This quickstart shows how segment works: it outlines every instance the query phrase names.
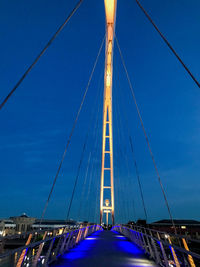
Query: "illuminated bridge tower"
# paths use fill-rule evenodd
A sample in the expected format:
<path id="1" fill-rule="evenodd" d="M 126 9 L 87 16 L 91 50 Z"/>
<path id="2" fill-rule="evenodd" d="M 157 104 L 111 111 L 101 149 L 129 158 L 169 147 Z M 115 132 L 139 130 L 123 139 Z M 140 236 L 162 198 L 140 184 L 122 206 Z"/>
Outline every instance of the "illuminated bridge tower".
<path id="1" fill-rule="evenodd" d="M 108 219 L 111 215 L 112 219 L 112 224 L 114 224 L 114 184 L 113 161 L 113 142 L 112 119 L 112 83 L 113 61 L 113 50 L 114 40 L 115 22 L 116 12 L 117 0 L 104 0 L 105 5 L 106 21 L 106 35 L 105 58 L 105 62 L 104 85 L 104 93 L 103 116 L 103 130 L 102 153 L 101 181 L 100 202 L 100 223 L 102 223 L 105 215 L 108 223 Z"/>

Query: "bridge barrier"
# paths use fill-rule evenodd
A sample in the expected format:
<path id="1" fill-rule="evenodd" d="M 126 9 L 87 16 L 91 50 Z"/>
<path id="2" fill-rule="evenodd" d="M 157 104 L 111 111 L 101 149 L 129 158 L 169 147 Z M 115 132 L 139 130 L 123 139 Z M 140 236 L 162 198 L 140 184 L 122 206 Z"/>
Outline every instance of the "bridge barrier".
<path id="1" fill-rule="evenodd" d="M 131 241 L 139 247 L 151 258 L 160 266 L 171 267 L 175 266 L 178 267 L 187 266 L 196 267 L 200 266 L 200 254 L 196 253 L 200 247 L 200 240 L 193 240 L 185 236 L 174 235 L 163 232 L 150 229 L 138 226 L 133 226 L 132 228 L 122 225 L 116 225 L 110 230 L 116 231 L 127 237 Z M 190 251 L 188 244 L 189 244 L 194 248 L 195 252 Z M 198 246 L 194 246 L 194 242 L 196 242 Z"/>
<path id="2" fill-rule="evenodd" d="M 42 229 L 41 228 L 37 229 L 32 229 L 34 230 L 19 233 L 11 235 L 1 236 L 0 237 L 0 242 L 1 242 L 5 243 L 6 241 L 13 240 L 13 239 L 20 240 L 27 239 L 30 234 L 34 235 L 36 238 L 40 235 L 42 235 L 46 232 L 44 231 L 48 231 L 48 235 L 54 236 L 55 235 L 56 235 L 65 229 L 65 231 L 69 231 L 77 229 L 79 229 L 80 225 L 73 225 L 75 226 L 66 225 L 66 226 L 51 228 L 46 227 Z"/>
<path id="3" fill-rule="evenodd" d="M 14 267 L 25 267 L 23 266 L 29 267 L 48 266 L 55 261 L 62 255 L 77 244 L 82 240 L 92 233 L 102 229 L 100 225 L 89 225 L 91 226 L 81 227 L 78 229 L 63 233 L 59 235 L 47 238 L 47 230 L 44 234 L 42 240 L 35 242 L 31 242 L 33 237 L 32 233 L 30 233 L 25 246 L 14 249 L 6 252 L 0 255 L 0 266 L 7 267 L 13 266 Z"/>

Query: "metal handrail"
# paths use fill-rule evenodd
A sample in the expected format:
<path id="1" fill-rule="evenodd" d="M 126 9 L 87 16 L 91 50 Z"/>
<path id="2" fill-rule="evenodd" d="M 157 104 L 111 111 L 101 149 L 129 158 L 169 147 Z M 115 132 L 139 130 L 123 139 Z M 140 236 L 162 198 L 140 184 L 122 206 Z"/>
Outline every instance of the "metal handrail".
<path id="1" fill-rule="evenodd" d="M 28 236 L 29 234 L 33 234 L 37 232 L 37 234 L 42 233 L 44 233 L 46 231 L 50 232 L 57 231 L 64 228 L 65 229 L 69 229 L 68 226 L 69 225 L 66 225 L 62 227 L 51 228 L 47 228 L 39 230 L 37 230 L 37 229 L 25 232 L 19 233 L 21 234 L 8 235 L 0 237 L 0 241 L 5 240 L 10 240 L 20 238 L 24 236 Z M 79 226 L 77 226 L 74 230 L 79 228 Z"/>
<path id="2" fill-rule="evenodd" d="M 66 233 L 56 236 L 43 240 L 38 241 L 33 243 L 28 244 L 30 245 L 21 246 L 18 248 L 8 251 L 4 253 L 0 254 L 0 258 L 4 258 L 11 255 L 16 253 L 17 252 L 22 251 L 22 250 L 35 247 L 43 243 L 45 243 L 51 241 L 51 240 L 59 238 L 67 234 L 69 234 L 69 233 Z M 73 232 L 75 231 L 71 231 L 70 233 L 72 232 Z"/>
<path id="3" fill-rule="evenodd" d="M 145 232 L 146 237 L 147 235 L 148 237 L 153 239 L 158 242 L 162 242 L 164 245 L 169 246 L 169 245 L 173 247 L 177 250 L 179 250 L 179 251 L 184 253 L 189 254 L 192 256 L 196 257 L 196 258 L 200 259 L 200 255 L 194 252 L 185 250 L 184 248 L 179 247 L 175 245 L 170 245 L 170 243 L 166 241 L 160 239 L 160 240 L 157 238 L 146 233 Z M 128 229 L 132 231 L 134 231 L 136 230 L 126 227 Z M 135 231 L 142 234 L 144 234 L 144 233 L 140 231 Z M 170 235 L 172 236 L 176 236 L 177 238 L 177 235 Z M 151 229 L 146 228 L 146 229 L 151 230 Z M 158 232 L 160 233 L 159 230 Z M 164 233 L 163 231 L 162 233 Z"/>
<path id="4" fill-rule="evenodd" d="M 90 225 L 85 227 L 81 227 L 78 229 L 63 233 L 59 235 L 46 238 L 46 234 L 43 235 L 43 239 L 36 242 L 28 243 L 24 246 L 6 252 L 0 255 L 0 265 L 1 267 L 1 262 L 6 261 L 13 260 L 12 265 L 17 267 L 28 266 L 28 265 L 36 267 L 38 263 L 42 260 L 42 266 L 48 266 L 48 264 L 56 260 L 61 255 L 92 233 L 98 230 L 103 229 L 98 225 Z M 30 233 L 28 240 L 32 238 L 32 236 Z"/>
<path id="5" fill-rule="evenodd" d="M 137 226 L 133 229 L 123 225 L 116 225 L 111 229 L 118 231 L 140 247 L 152 258 L 161 266 L 165 266 L 170 267 L 168 258 L 172 256 L 174 260 L 174 266 L 178 267 L 183 266 L 180 262 L 184 262 L 184 266 L 192 266 L 190 267 L 200 266 L 200 255 L 195 252 L 190 251 L 184 236 L 180 236 L 169 234 L 164 232 L 158 231 L 143 227 Z M 173 243 L 173 238 L 171 237 L 180 238 L 183 242 L 184 248 Z M 164 234 L 169 236 L 163 240 L 159 234 Z M 158 233 L 158 237 L 152 236 L 152 230 L 154 233 Z M 143 229 L 137 229 L 141 227 Z M 181 242 L 178 243 L 181 244 Z M 177 255 L 178 252 L 178 257 Z"/>
<path id="6" fill-rule="evenodd" d="M 137 225 L 133 225 L 133 227 L 141 228 L 147 230 L 162 234 L 166 234 L 171 236 L 173 237 L 180 238 L 184 238 L 188 240 L 193 242 L 200 243 L 200 240 L 196 239 L 194 239 L 186 235 L 175 234 L 169 233 L 171 232 L 166 232 L 150 228 L 147 228 L 143 226 Z M 125 226 L 131 229 L 131 227 L 128 227 L 126 224 Z"/>

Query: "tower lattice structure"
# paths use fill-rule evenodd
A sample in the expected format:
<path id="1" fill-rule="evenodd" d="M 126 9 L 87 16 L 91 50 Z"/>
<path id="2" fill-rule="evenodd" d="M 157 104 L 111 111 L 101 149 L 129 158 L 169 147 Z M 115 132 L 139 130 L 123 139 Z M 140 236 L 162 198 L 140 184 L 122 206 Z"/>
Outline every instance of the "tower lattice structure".
<path id="1" fill-rule="evenodd" d="M 116 14 L 117 0 L 104 0 L 106 17 L 106 35 L 105 58 L 104 86 L 104 92 L 103 115 L 103 125 L 102 148 L 102 156 L 101 179 L 100 202 L 100 223 L 104 222 L 103 221 L 103 215 L 106 214 L 107 222 L 110 214 L 112 219 L 112 224 L 114 224 L 114 181 L 113 158 L 113 140 L 112 117 L 112 87 L 113 65 L 113 56 L 114 38 L 115 24 Z"/>

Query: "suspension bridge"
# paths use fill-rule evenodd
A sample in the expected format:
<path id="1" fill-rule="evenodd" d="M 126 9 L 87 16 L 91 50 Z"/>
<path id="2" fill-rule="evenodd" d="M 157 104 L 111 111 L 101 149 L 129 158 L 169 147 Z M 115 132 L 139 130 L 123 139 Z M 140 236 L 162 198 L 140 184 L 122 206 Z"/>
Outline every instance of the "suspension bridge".
<path id="1" fill-rule="evenodd" d="M 80 154 L 80 158 L 76 157 L 78 161 L 77 171 L 72 184 L 66 216 L 66 223 L 70 219 L 75 201 L 78 207 L 77 220 L 90 218 L 81 222 L 76 229 L 71 230 L 66 226 L 54 229 L 42 229 L 38 231 L 22 232 L 17 235 L 1 237 L 0 241 L 3 247 L 6 240 L 14 238 L 24 239 L 24 245 L 11 250 L 4 250 L 0 255 L 0 266 L 102 266 L 178 266 L 200 266 L 200 256 L 198 249 L 200 241 L 189 236 L 178 234 L 171 207 L 153 152 L 148 134 L 145 127 L 129 73 L 115 29 L 117 18 L 117 0 L 105 0 L 105 34 L 102 40 L 78 109 L 74 117 L 65 148 L 58 165 L 40 218 L 40 227 L 45 217 L 50 203 L 53 197 L 56 185 L 63 167 L 64 161 L 68 154 L 82 113 L 85 106 L 94 75 L 101 56 L 105 52 L 104 63 L 99 67 L 102 71 L 99 84 L 95 83 L 94 90 L 96 94 L 92 96 L 93 107 L 88 109 L 91 117 L 85 136 Z M 119 173 L 119 168 L 114 163 L 117 156 L 122 168 L 127 170 L 126 176 L 130 177 L 133 165 L 138 185 L 138 191 L 141 201 L 140 205 L 146 222 L 148 221 L 148 212 L 139 170 L 135 154 L 134 140 L 131 133 L 129 115 L 119 109 L 124 100 L 124 91 L 119 91 L 117 97 L 114 93 L 115 87 L 121 87 L 118 80 L 120 76 L 114 58 L 114 47 L 116 47 L 130 91 L 129 100 L 135 105 L 138 118 L 157 179 L 168 216 L 171 222 L 171 232 L 164 232 L 150 228 L 147 224 L 143 225 L 125 223 L 121 215 L 124 211 L 131 222 L 135 208 L 134 201 L 134 196 L 126 196 L 127 188 L 133 186 L 130 181 L 124 184 L 124 176 Z M 27 68 L 24 73 L 7 95 L 3 99 L 0 105 L 1 112 L 8 107 L 9 102 L 14 99 L 21 85 L 44 54 L 67 24 L 73 20 L 73 16 L 77 16 L 83 0 L 79 0 L 64 22 L 56 31 L 35 59 Z M 195 76 L 156 24 L 140 2 L 136 0 L 136 4 L 150 23 L 182 68 L 185 75 L 199 88 L 200 84 Z M 129 149 L 129 154 L 124 148 L 123 139 L 126 139 Z M 85 204 L 88 208 L 88 218 L 83 212 Z M 131 204 L 125 200 L 131 198 Z M 125 134 L 121 133 L 125 128 Z M 118 156 L 114 155 L 117 150 Z M 118 144 L 119 149 L 115 148 Z M 88 153 L 88 157 L 84 156 Z"/>

